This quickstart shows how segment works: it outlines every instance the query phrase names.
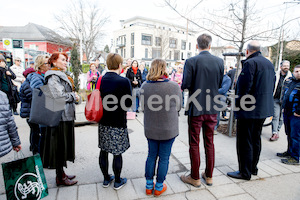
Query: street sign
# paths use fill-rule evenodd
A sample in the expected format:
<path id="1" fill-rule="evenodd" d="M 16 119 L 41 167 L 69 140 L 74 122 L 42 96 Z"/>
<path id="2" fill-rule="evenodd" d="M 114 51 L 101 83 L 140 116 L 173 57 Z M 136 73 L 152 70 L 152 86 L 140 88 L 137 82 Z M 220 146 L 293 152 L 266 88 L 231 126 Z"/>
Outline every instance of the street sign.
<path id="1" fill-rule="evenodd" d="M 7 50 L 11 50 L 13 48 L 12 45 L 12 39 L 8 38 L 4 38 L 2 39 L 3 43 L 3 48 Z"/>
<path id="2" fill-rule="evenodd" d="M 13 48 L 16 49 L 23 49 L 24 47 L 24 40 L 20 39 L 14 39 L 12 40 L 13 46 Z"/>

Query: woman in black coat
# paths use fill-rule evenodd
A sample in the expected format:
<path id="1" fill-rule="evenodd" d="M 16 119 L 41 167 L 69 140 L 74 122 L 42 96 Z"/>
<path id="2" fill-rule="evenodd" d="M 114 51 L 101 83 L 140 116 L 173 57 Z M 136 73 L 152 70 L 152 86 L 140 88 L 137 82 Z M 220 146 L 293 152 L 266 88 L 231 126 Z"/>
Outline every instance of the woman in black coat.
<path id="1" fill-rule="evenodd" d="M 3 55 L 0 55 L 0 90 L 4 92 L 7 96 L 9 101 L 10 107 L 15 113 L 17 108 L 17 104 L 15 101 L 14 97 L 15 93 L 13 93 L 18 91 L 12 89 L 14 88 L 13 84 L 11 80 L 15 79 L 16 77 L 16 76 L 6 65 L 6 61 Z"/>

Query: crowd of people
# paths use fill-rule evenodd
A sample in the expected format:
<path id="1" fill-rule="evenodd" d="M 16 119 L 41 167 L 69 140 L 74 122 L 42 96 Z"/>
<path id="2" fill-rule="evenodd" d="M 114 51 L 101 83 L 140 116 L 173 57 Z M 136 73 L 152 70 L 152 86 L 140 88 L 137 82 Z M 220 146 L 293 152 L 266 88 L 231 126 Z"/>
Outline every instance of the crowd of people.
<path id="1" fill-rule="evenodd" d="M 289 70 L 290 64 L 287 60 L 282 61 L 280 69 L 275 75 L 273 64 L 261 55 L 260 44 L 256 41 L 251 41 L 248 45 L 246 51 L 246 59 L 242 61 L 242 70 L 235 84 L 232 78 L 236 71 L 229 71 L 228 76 L 224 71 L 224 61 L 210 53 L 212 38 L 209 34 L 202 34 L 197 39 L 197 47 L 199 54 L 186 60 L 184 64 L 179 64 L 175 70 L 168 68 L 166 61 L 159 59 L 152 60 L 150 67 L 146 67 L 144 62 L 128 59 L 124 67 L 122 57 L 116 53 L 111 53 L 107 56 L 105 73 L 97 71 L 97 64 L 92 63 L 87 74 L 87 91 L 94 91 L 99 80 L 101 97 L 103 100 L 112 95 L 117 99 L 116 109 L 104 108 L 103 115 L 98 125 L 99 165 L 104 178 L 103 187 L 107 188 L 114 181 L 114 189 L 118 190 L 126 184 L 127 179 L 121 176 L 123 164 L 122 155 L 130 146 L 127 124 L 126 113 L 131 110 L 135 112 L 144 111 L 144 133 L 148 143 L 148 154 L 145 163 L 145 194 L 159 196 L 167 190 L 167 186 L 164 182 L 167 175 L 172 146 L 179 133 L 178 113 L 184 104 L 184 90 L 188 91 L 189 98 L 185 112 L 188 124 L 189 153 L 191 165 L 191 174 L 179 177 L 183 182 L 197 187 L 201 186 L 200 175 L 200 132 L 202 128 L 205 152 L 206 168 L 201 174 L 205 182 L 209 186 L 213 185 L 213 174 L 215 162 L 214 133 L 219 123 L 220 113 L 219 107 L 225 104 L 227 91 L 234 85 L 237 94 L 236 107 L 243 108 L 234 113 L 237 120 L 237 133 L 236 142 L 239 170 L 227 174 L 233 178 L 250 180 L 252 175 L 258 175 L 258 165 L 261 149 L 261 134 L 264 121 L 267 117 L 273 116 L 271 141 L 278 141 L 280 128 L 284 122 L 288 143 L 287 152 L 277 153 L 284 164 L 299 164 L 300 138 L 300 65 L 294 67 L 293 74 Z M 76 184 L 75 175 L 67 175 L 64 170 L 67 165 L 67 161 L 75 162 L 75 134 L 74 130 L 75 110 L 75 102 L 80 98 L 76 92 L 73 80 L 67 73 L 67 54 L 59 52 L 50 56 L 42 55 L 37 56 L 34 63 L 34 68 L 29 68 L 24 71 L 20 65 L 20 58 L 15 58 L 15 65 L 10 68 L 6 68 L 6 59 L 0 55 L 0 123 L 0 144 L 6 148 L 1 148 L 0 157 L 5 155 L 13 149 L 18 152 L 21 148 L 21 144 L 12 114 L 17 112 L 16 94 L 20 96 L 21 103 L 20 116 L 27 119 L 30 130 L 30 149 L 34 154 L 40 153 L 44 168 L 56 169 L 56 185 L 70 186 Z M 32 91 L 47 85 L 54 99 L 64 99 L 64 107 L 58 126 L 50 127 L 33 123 L 28 120 L 30 116 L 32 96 Z M 154 96 L 161 100 L 162 110 L 150 103 Z M 108 173 L 109 161 L 108 157 L 109 153 L 113 155 L 112 167 L 114 175 Z M 126 110 L 121 106 L 122 98 L 127 95 L 132 97 L 125 100 Z M 218 95 L 222 95 L 217 102 L 214 97 Z M 156 167 L 156 181 L 154 180 Z M 255 101 L 251 101 L 252 96 Z"/>

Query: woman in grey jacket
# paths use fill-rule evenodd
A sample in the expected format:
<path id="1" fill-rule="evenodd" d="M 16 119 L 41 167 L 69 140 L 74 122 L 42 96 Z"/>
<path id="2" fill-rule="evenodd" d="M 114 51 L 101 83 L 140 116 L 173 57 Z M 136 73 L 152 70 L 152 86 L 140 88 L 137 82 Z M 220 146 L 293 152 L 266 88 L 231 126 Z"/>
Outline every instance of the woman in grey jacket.
<path id="1" fill-rule="evenodd" d="M 21 148 L 21 143 L 18 134 L 16 125 L 10 109 L 9 102 L 7 96 L 4 92 L 0 91 L 0 157 L 2 157 L 7 154 L 13 149 L 17 152 L 22 149 Z"/>
<path id="2" fill-rule="evenodd" d="M 45 85 L 47 85 L 50 92 L 53 97 L 58 100 L 62 103 L 62 105 L 56 104 L 58 110 L 60 106 L 64 109 L 59 125 L 55 127 L 47 127 L 43 143 L 43 147 L 41 155 L 42 155 L 43 166 L 53 169 L 56 169 L 56 184 L 59 185 L 70 186 L 75 184 L 78 182 L 73 180 L 76 177 L 73 175 L 66 175 L 62 167 L 67 167 L 66 161 L 70 161 L 74 162 L 75 158 L 75 139 L 74 130 L 75 108 L 75 103 L 78 99 L 78 95 L 74 91 L 74 84 L 72 78 L 67 76 L 65 72 L 67 69 L 67 58 L 68 58 L 66 53 L 53 53 L 48 62 L 52 68 L 45 73 Z"/>
<path id="3" fill-rule="evenodd" d="M 148 154 L 145 171 L 146 181 L 146 194 L 151 196 L 154 188 L 154 195 L 158 196 L 166 191 L 167 187 L 164 183 L 168 169 L 169 161 L 169 157 L 171 153 L 172 144 L 179 133 L 178 124 L 178 111 L 180 111 L 182 103 L 182 93 L 177 83 L 168 80 L 168 74 L 166 71 L 166 62 L 160 59 L 156 59 L 152 61 L 150 70 L 147 77 L 147 82 L 144 83 L 141 88 L 141 95 L 144 100 L 144 127 L 145 135 L 148 141 Z M 153 179 L 156 166 L 157 157 L 159 158 L 157 171 L 155 189 L 154 186 Z"/>

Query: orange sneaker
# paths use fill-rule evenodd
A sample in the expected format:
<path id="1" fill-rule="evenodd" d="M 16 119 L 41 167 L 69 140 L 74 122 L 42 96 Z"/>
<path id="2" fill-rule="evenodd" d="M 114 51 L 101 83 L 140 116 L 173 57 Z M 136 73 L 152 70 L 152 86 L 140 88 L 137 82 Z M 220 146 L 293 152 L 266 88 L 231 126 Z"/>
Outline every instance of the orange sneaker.
<path id="1" fill-rule="evenodd" d="M 159 196 L 167 190 L 167 186 L 164 182 L 163 185 L 163 189 L 161 191 L 155 190 L 154 191 L 154 196 L 157 197 Z"/>
<path id="2" fill-rule="evenodd" d="M 154 184 L 152 189 L 147 189 L 146 187 L 146 195 L 148 195 L 148 196 L 153 194 L 153 189 L 154 191 L 155 184 Z"/>

